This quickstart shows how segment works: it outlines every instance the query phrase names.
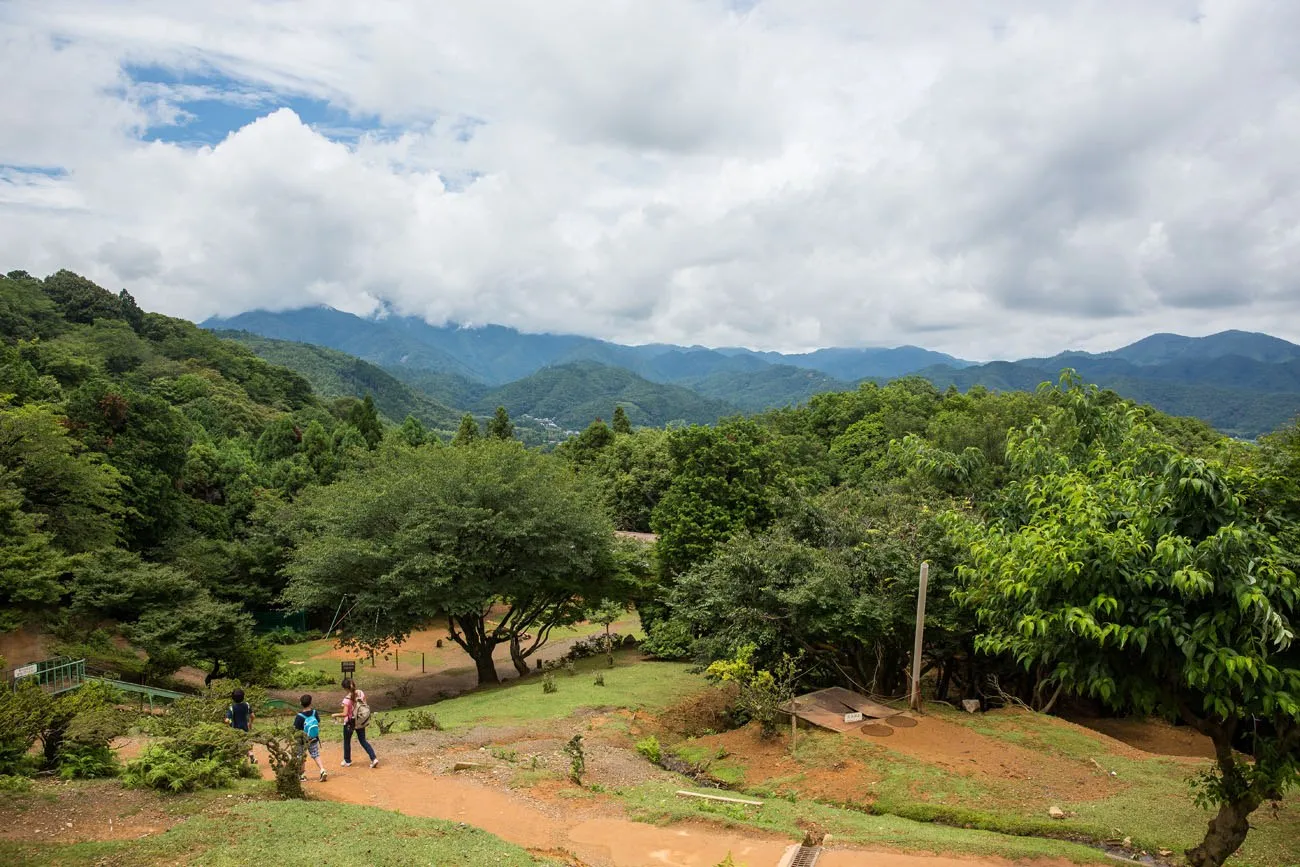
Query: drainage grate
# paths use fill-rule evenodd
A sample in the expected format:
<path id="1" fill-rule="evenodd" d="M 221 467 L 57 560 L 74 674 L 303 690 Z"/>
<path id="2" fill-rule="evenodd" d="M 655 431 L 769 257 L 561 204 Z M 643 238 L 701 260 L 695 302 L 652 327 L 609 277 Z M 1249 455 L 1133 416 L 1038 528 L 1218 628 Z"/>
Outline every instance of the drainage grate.
<path id="1" fill-rule="evenodd" d="M 819 847 L 800 846 L 793 858 L 789 863 L 789 867 L 815 867 L 823 850 Z"/>

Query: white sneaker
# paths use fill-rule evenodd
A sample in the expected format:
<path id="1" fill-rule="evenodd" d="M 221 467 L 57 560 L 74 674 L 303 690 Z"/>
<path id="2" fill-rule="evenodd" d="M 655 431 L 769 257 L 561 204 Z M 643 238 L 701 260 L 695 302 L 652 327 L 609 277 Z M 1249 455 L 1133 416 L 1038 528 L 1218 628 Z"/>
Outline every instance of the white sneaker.
<path id="1" fill-rule="evenodd" d="M 372 769 L 378 766 L 379 762 L 379 758 L 371 759 L 370 766 Z"/>
<path id="2" fill-rule="evenodd" d="M 352 763 L 349 761 L 342 761 L 340 764 L 341 767 L 350 767 Z"/>
<path id="3" fill-rule="evenodd" d="M 319 778 L 320 782 L 325 782 L 328 776 L 326 771 L 322 769 L 320 772 L 320 776 Z"/>

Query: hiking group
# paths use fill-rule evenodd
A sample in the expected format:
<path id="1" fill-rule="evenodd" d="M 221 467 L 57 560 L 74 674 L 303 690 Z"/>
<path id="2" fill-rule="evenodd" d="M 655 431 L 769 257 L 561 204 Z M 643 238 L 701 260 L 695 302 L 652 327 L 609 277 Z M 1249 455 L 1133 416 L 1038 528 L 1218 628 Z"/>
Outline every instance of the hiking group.
<path id="1" fill-rule="evenodd" d="M 353 735 L 369 757 L 371 769 L 377 767 L 380 759 L 366 737 L 366 728 L 372 714 L 364 693 L 352 679 L 345 679 L 341 685 L 347 691 L 341 701 L 342 711 L 329 715 L 334 719 L 342 719 L 344 724 L 343 754 L 342 767 L 350 767 Z M 309 755 L 318 768 L 320 782 L 326 781 L 329 775 L 320 758 L 320 714 L 313 706 L 313 695 L 305 694 L 300 699 L 301 709 L 294 718 L 294 729 L 298 734 L 297 758 L 302 764 L 301 780 L 306 781 L 305 766 L 306 759 Z M 226 714 L 226 724 L 250 733 L 255 714 L 240 688 L 232 692 L 232 703 Z M 256 760 L 250 750 L 249 760 L 255 764 Z"/>

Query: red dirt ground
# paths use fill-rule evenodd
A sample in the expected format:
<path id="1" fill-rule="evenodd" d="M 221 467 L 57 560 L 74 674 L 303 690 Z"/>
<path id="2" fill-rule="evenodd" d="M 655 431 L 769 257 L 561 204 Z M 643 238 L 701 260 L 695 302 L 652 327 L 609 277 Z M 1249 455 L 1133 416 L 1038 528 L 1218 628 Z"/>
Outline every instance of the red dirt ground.
<path id="1" fill-rule="evenodd" d="M 1176 757 L 1202 759 L 1215 757 L 1213 746 L 1209 738 L 1188 727 L 1177 727 L 1161 720 L 1078 718 L 1071 720 L 1078 725 L 1106 736 L 1145 753 Z"/>

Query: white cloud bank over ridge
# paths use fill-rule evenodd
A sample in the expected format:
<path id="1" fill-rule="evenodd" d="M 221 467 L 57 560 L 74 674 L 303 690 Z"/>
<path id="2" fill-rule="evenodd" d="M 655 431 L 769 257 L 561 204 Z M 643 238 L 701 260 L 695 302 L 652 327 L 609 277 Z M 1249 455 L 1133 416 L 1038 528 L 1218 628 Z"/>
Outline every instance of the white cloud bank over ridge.
<path id="1" fill-rule="evenodd" d="M 10 0 L 0 13 L 0 268 L 76 269 L 112 288 L 127 286 L 146 307 L 192 318 L 321 303 L 365 313 L 381 303 L 431 319 L 589 334 L 626 342 L 664 341 L 784 349 L 911 342 L 977 359 L 1049 353 L 1065 347 L 1108 348 L 1158 329 L 1197 334 L 1235 326 L 1300 337 L 1300 5 L 1272 0 L 864 3 L 853 0 L 574 0 L 471 2 L 333 2 Z M 210 147 L 155 139 L 220 102 L 257 110 Z M 281 106 L 308 100 L 341 109 L 371 131 L 343 138 Z M 179 84 L 132 79 L 140 67 L 170 71 Z"/>

